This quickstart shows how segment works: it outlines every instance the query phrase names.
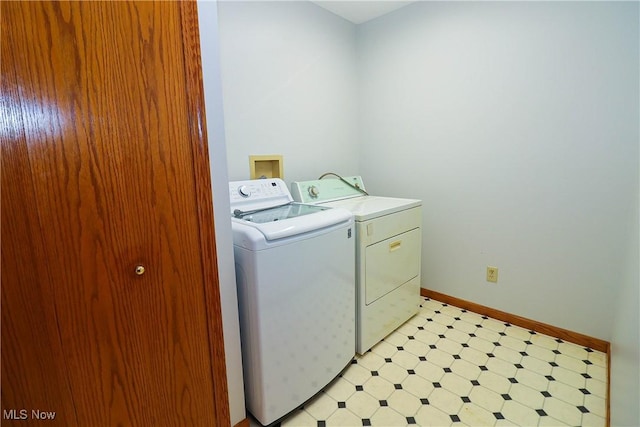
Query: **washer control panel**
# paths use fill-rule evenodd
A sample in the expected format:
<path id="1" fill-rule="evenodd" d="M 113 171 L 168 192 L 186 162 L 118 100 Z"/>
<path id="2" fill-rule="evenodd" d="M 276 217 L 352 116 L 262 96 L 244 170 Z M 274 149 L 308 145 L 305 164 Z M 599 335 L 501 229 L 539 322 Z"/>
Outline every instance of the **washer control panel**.
<path id="1" fill-rule="evenodd" d="M 241 181 L 233 181 L 229 183 L 229 189 L 231 209 L 232 213 L 236 209 L 244 210 L 257 209 L 284 204 L 293 201 L 290 193 L 285 183 L 281 179 L 274 178 L 270 179 L 247 180 Z"/>

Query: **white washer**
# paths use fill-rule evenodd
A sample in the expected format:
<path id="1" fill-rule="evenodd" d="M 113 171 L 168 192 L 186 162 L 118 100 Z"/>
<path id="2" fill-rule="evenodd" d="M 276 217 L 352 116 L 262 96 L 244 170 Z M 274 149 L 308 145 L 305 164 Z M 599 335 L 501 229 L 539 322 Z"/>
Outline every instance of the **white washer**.
<path id="1" fill-rule="evenodd" d="M 261 424 L 271 424 L 305 402 L 335 378 L 350 362 L 355 353 L 355 274 L 353 267 L 355 260 L 354 216 L 347 210 L 294 203 L 285 183 L 279 179 L 229 182 L 240 319 L 246 402 L 247 408 Z"/>
<path id="2" fill-rule="evenodd" d="M 322 179 L 312 181 L 292 182 L 292 197 L 297 201 L 347 209 L 354 214 L 356 222 L 356 270 L 357 292 L 356 329 L 356 351 L 361 355 L 417 313 L 420 304 L 421 258 L 421 200 L 380 197 L 366 195 L 338 179 Z M 351 185 L 364 190 L 364 185 L 360 176 L 343 178 Z"/>

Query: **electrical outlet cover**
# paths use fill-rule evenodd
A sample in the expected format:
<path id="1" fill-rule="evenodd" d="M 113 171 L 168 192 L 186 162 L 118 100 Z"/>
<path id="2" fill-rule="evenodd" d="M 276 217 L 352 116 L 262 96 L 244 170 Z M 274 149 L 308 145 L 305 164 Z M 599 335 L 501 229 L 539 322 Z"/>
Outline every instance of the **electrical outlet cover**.
<path id="1" fill-rule="evenodd" d="M 489 282 L 497 283 L 498 277 L 498 267 L 488 266 L 486 272 L 486 280 Z"/>

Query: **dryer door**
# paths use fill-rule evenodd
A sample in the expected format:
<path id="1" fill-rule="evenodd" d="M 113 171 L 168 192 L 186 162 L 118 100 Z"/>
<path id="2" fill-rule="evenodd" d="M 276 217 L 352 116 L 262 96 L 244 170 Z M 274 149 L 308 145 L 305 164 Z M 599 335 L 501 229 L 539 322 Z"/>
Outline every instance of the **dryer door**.
<path id="1" fill-rule="evenodd" d="M 366 260 L 365 273 L 366 277 L 365 304 L 368 305 L 412 279 L 419 275 L 420 269 L 421 237 L 420 227 L 366 247 Z"/>

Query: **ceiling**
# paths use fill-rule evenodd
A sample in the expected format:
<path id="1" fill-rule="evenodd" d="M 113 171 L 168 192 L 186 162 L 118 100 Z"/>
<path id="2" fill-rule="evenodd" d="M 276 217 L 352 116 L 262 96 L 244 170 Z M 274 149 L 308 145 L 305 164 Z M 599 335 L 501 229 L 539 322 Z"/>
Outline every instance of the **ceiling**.
<path id="1" fill-rule="evenodd" d="M 414 2 L 415 1 L 395 0 L 378 1 L 364 0 L 311 0 L 312 2 L 321 7 L 356 24 L 360 24 L 388 13 Z"/>

